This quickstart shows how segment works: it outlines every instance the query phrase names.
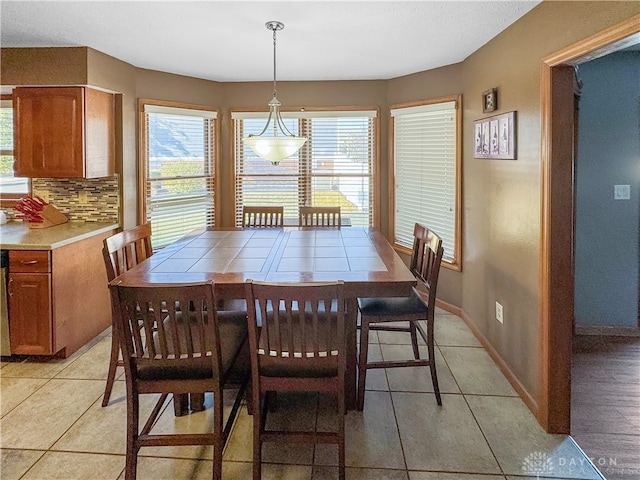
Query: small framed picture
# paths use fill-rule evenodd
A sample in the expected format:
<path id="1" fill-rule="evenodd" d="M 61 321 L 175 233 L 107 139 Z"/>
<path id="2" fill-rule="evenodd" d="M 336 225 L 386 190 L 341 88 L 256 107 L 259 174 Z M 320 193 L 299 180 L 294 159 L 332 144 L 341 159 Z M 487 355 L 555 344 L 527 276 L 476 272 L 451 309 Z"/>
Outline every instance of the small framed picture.
<path id="1" fill-rule="evenodd" d="M 474 158 L 491 159 L 516 159 L 516 112 L 514 111 L 474 121 Z"/>
<path id="2" fill-rule="evenodd" d="M 482 93 L 482 99 L 483 113 L 494 112 L 497 108 L 497 89 L 493 88 Z"/>

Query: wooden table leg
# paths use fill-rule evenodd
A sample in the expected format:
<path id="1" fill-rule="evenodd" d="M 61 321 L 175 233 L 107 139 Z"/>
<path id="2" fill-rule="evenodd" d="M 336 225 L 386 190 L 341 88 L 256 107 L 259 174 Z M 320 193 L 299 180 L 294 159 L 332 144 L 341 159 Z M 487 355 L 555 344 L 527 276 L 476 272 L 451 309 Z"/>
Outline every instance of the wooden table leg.
<path id="1" fill-rule="evenodd" d="M 191 412 L 203 411 L 205 408 L 204 401 L 205 393 L 192 393 L 188 394 L 174 394 L 173 398 L 174 410 L 174 416 L 182 416 L 190 413 Z"/>
<path id="2" fill-rule="evenodd" d="M 205 400 L 205 393 L 190 393 L 189 396 L 190 408 L 192 412 L 203 411 L 205 408 L 204 402 Z M 215 402 L 219 399 L 214 399 Z"/>
<path id="3" fill-rule="evenodd" d="M 188 394 L 174 394 L 173 396 L 174 414 L 176 417 L 185 415 L 189 413 L 189 401 Z"/>

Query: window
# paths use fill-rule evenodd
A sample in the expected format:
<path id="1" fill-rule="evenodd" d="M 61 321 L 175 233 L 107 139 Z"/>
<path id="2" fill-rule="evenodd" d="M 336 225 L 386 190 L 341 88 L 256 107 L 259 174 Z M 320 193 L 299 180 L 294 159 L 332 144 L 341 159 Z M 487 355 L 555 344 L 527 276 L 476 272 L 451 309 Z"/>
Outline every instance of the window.
<path id="1" fill-rule="evenodd" d="M 394 198 L 391 203 L 394 209 L 392 213 L 394 231 L 393 236 L 395 245 L 401 248 L 411 249 L 413 240 L 413 229 L 416 222 L 423 224 L 442 238 L 444 249 L 443 262 L 459 270 L 460 248 L 460 110 L 461 97 L 457 96 L 419 104 L 399 105 L 391 107 L 393 134 L 393 154 Z"/>
<path id="2" fill-rule="evenodd" d="M 11 95 L 2 95 L 0 98 L 0 198 L 4 200 L 15 200 L 29 193 L 30 189 L 30 183 L 28 178 L 15 177 L 13 169 L 14 159 L 13 113 L 13 108 Z"/>
<path id="3" fill-rule="evenodd" d="M 142 102 L 143 120 L 142 150 L 144 186 L 141 190 L 143 197 L 141 202 L 144 212 L 142 217 L 152 224 L 152 242 L 154 250 L 166 246 L 195 228 L 214 226 L 214 174 L 217 125 L 217 112 L 193 107 Z"/>
<path id="4" fill-rule="evenodd" d="M 267 120 L 265 112 L 233 112 L 235 135 L 235 183 L 236 225 L 240 225 L 243 205 L 284 205 L 285 224 L 297 224 L 299 206 L 341 206 L 343 223 L 358 226 L 369 226 L 374 224 L 374 180 L 377 146 L 377 110 L 362 111 L 311 111 L 282 113 L 286 126 L 293 134 L 306 136 L 308 140 L 297 154 L 282 161 L 276 166 L 258 156 L 241 142 L 243 137 L 260 133 Z"/>

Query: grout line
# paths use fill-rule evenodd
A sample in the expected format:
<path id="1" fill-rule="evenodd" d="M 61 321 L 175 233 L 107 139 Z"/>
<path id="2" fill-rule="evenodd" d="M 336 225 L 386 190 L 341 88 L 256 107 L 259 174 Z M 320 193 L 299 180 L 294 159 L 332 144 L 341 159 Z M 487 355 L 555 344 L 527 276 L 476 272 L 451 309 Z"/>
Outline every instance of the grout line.
<path id="1" fill-rule="evenodd" d="M 3 418 L 8 414 L 20 406 L 20 405 L 53 380 L 51 377 L 47 379 L 43 379 L 46 381 L 41 385 L 19 402 L 12 408 L 5 412 L 3 410 L 1 419 Z M 7 378 L 16 378 L 20 379 L 24 378 L 29 379 L 33 379 L 30 377 L 4 377 Z M 32 378 L 38 380 L 43 380 L 40 378 Z"/>
<path id="2" fill-rule="evenodd" d="M 467 407 L 477 425 L 479 430 L 487 445 L 502 475 L 506 478 L 506 474 L 495 453 L 473 410 L 469 404 L 465 394 L 459 384 L 445 356 L 444 356 L 440 350 L 440 354 L 441 354 L 447 367 L 451 373 L 455 383 L 458 388 Z M 438 351 L 440 348 L 438 345 Z M 481 396 L 486 396 L 484 395 L 478 395 Z"/>

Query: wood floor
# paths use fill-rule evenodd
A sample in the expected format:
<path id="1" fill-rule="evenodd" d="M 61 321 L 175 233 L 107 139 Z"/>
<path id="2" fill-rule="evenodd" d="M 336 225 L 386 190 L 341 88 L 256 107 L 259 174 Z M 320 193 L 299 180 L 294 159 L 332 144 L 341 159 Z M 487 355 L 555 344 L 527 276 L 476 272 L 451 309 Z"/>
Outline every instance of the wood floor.
<path id="1" fill-rule="evenodd" d="M 608 480 L 640 480 L 640 337 L 628 337 L 574 336 L 573 344 L 571 434 L 583 450 Z"/>

